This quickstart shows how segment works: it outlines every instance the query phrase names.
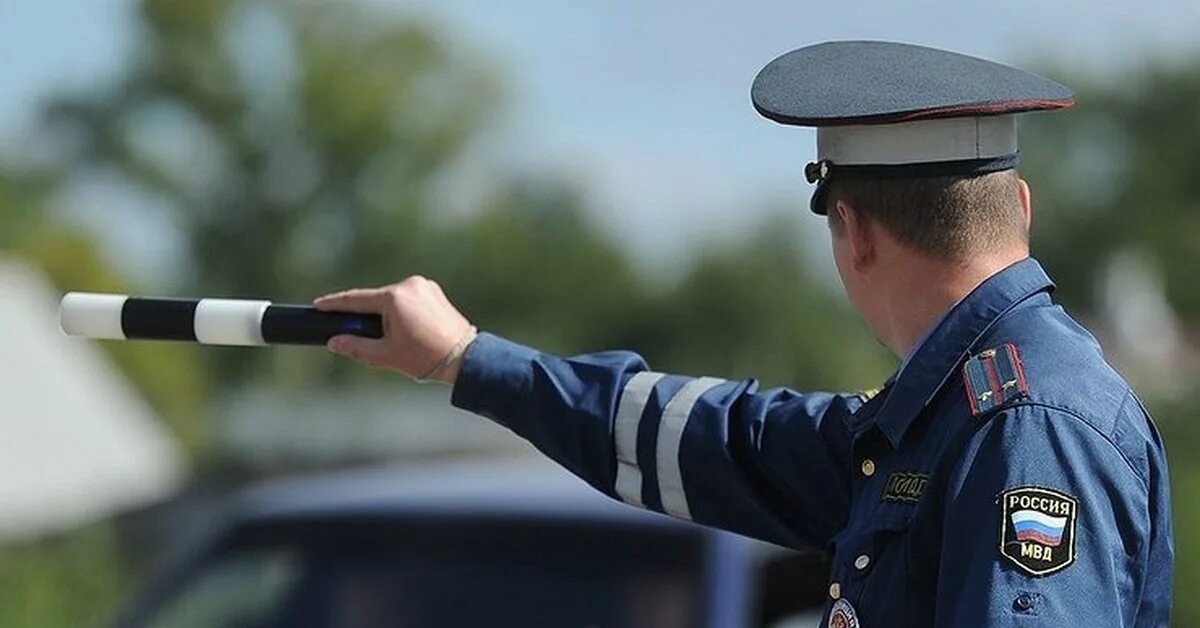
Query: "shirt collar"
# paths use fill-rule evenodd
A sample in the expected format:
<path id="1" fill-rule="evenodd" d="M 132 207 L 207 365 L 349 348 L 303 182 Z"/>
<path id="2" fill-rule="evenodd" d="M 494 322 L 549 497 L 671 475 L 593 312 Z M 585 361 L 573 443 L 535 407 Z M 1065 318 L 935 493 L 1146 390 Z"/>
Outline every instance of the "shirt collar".
<path id="1" fill-rule="evenodd" d="M 904 358 L 892 377 L 891 380 L 897 379 L 903 375 L 904 371 L 921 348 L 933 333 L 955 308 L 958 304 L 957 302 L 940 316 L 936 322 L 927 329 L 921 338 L 912 348 Z"/>
<path id="2" fill-rule="evenodd" d="M 918 347 L 891 384 L 886 398 L 876 414 L 876 423 L 894 448 L 898 446 L 911 423 L 966 357 L 974 344 L 1001 316 L 1029 296 L 1054 289 L 1054 284 L 1034 258 L 1027 258 L 1009 266 L 987 279 L 961 301 L 949 310 Z"/>

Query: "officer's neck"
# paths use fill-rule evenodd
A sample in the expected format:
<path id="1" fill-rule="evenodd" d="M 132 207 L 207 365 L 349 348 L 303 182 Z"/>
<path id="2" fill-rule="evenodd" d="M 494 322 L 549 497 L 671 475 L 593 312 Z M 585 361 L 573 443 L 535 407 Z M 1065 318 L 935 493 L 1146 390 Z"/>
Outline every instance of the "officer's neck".
<path id="1" fill-rule="evenodd" d="M 900 254 L 883 272 L 880 291 L 886 300 L 882 309 L 882 340 L 901 360 L 909 355 L 946 313 L 950 309 L 986 280 L 1013 263 L 1028 256 L 1028 250 L 1019 249 L 975 257 L 965 262 L 951 262 L 933 259 L 913 253 Z"/>

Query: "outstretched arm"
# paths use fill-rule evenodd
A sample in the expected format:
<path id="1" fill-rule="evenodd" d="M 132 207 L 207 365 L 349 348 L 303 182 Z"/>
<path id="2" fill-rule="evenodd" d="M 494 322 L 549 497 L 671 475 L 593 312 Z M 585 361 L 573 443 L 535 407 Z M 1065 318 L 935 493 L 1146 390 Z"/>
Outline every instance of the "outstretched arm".
<path id="1" fill-rule="evenodd" d="M 446 370 L 444 380 L 454 384 L 454 404 L 504 424 L 596 488 L 627 503 L 790 546 L 823 546 L 845 521 L 849 502 L 849 435 L 845 421 L 861 402 L 856 395 L 802 394 L 786 390 L 757 391 L 756 382 L 675 376 L 651 372 L 641 358 L 629 352 L 607 352 L 564 359 L 544 353 L 483 333 Z M 316 304 L 323 309 L 380 313 L 385 320 L 385 337 L 378 340 L 344 337 L 331 340 L 331 349 L 377 367 L 393 368 L 415 378 L 437 367 L 473 329 L 432 281 L 415 278 L 383 289 L 352 291 L 320 299 Z"/>

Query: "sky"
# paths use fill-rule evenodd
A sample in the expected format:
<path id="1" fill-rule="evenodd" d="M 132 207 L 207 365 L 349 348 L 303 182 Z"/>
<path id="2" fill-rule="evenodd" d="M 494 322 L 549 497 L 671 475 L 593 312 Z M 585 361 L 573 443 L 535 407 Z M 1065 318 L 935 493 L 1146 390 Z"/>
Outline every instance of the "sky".
<path id="1" fill-rule="evenodd" d="M 779 54 L 804 45 L 832 39 L 881 39 L 922 44 L 1025 66 L 1047 64 L 1118 81 L 1152 58 L 1200 56 L 1200 1 L 1170 0 L 1142 3 L 1083 0 L 983 2 L 870 0 L 861 2 L 719 1 L 608 0 L 604 2 L 520 0 L 499 3 L 471 0 L 355 0 L 426 19 L 443 31 L 447 43 L 500 69 L 508 100 L 485 148 L 484 159 L 534 171 L 549 170 L 576 180 L 587 190 L 599 222 L 649 264 L 670 265 L 712 242 L 737 236 L 758 224 L 766 211 L 804 211 L 810 190 L 801 175 L 815 148 L 809 130 L 781 126 L 760 118 L 749 104 L 749 86 L 759 68 Z M 0 132 L 12 149 L 27 141 L 37 103 L 50 93 L 103 83 L 131 53 L 132 7 L 130 0 L 4 0 L 0 5 Z"/>

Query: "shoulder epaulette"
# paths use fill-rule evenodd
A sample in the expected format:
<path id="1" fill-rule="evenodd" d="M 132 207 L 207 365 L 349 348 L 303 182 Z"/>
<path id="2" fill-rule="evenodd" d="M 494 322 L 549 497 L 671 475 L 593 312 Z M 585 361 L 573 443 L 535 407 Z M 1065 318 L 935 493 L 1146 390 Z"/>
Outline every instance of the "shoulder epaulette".
<path id="1" fill-rule="evenodd" d="M 1011 401 L 1028 396 L 1029 391 L 1017 348 L 1013 343 L 1007 343 L 996 348 L 984 350 L 968 359 L 963 368 L 964 385 L 972 413 L 978 415 L 994 409 Z"/>

